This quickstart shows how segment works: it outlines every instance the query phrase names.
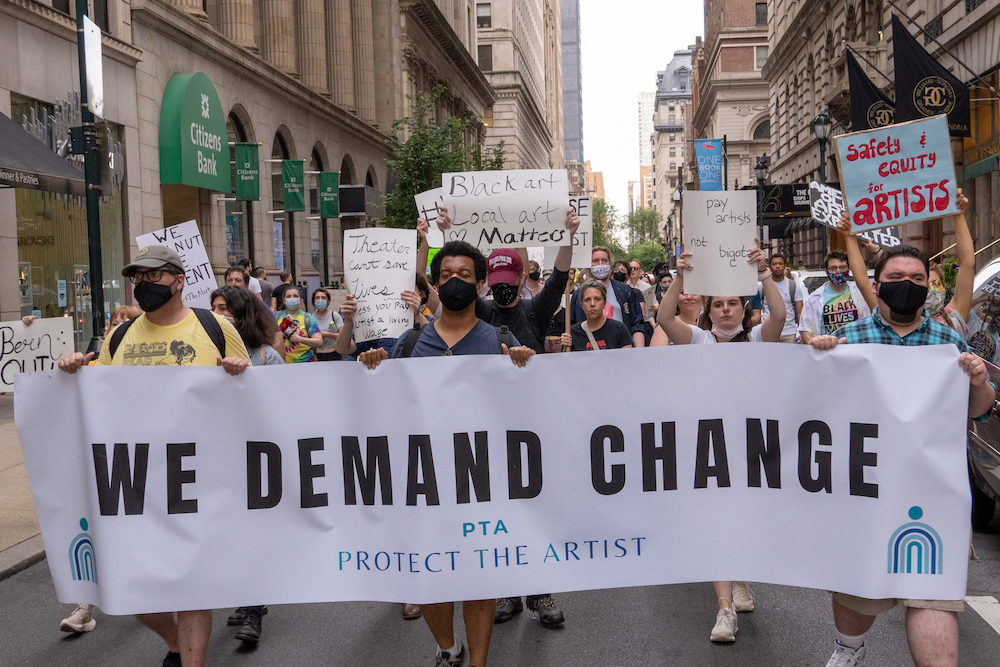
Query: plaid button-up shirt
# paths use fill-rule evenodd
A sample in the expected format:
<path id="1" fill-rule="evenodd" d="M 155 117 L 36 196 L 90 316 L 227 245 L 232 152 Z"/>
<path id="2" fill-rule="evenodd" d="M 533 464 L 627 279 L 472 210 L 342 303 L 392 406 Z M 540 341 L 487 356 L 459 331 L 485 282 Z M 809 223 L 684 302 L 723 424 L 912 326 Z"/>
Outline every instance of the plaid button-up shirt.
<path id="1" fill-rule="evenodd" d="M 902 337 L 880 317 L 877 307 L 870 317 L 847 324 L 837 331 L 836 335 L 847 339 L 847 344 L 870 343 L 891 345 L 914 346 L 953 344 L 962 352 L 969 351 L 966 342 L 956 331 L 925 316 L 919 327 Z"/>

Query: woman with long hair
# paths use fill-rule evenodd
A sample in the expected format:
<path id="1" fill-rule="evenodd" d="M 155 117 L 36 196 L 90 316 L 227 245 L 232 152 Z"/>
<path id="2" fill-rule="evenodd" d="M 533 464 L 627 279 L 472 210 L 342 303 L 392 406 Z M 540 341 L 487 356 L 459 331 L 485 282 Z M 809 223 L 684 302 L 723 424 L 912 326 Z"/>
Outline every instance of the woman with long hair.
<path id="1" fill-rule="evenodd" d="M 273 347 L 275 336 L 278 332 L 278 326 L 273 315 L 264 303 L 245 288 L 227 286 L 215 290 L 210 297 L 215 312 L 230 320 L 240 335 L 248 351 L 252 366 L 279 365 L 285 363 L 280 354 Z"/>

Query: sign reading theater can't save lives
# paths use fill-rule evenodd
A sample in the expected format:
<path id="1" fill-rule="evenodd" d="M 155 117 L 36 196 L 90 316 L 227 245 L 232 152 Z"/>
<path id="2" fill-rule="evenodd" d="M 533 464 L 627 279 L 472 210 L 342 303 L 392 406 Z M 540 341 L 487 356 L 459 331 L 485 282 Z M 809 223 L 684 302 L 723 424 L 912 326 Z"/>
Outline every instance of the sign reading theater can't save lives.
<path id="1" fill-rule="evenodd" d="M 160 172 L 161 184 L 182 184 L 227 193 L 232 191 L 228 137 L 224 112 L 213 84 L 205 73 L 175 73 L 165 86 L 160 115 Z"/>

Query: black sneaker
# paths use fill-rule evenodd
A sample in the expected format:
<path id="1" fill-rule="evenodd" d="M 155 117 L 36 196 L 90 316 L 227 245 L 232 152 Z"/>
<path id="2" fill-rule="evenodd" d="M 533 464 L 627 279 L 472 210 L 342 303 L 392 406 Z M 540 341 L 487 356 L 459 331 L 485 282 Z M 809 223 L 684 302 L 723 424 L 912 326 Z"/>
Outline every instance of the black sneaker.
<path id="1" fill-rule="evenodd" d="M 514 614 L 520 613 L 523 609 L 522 601 L 519 596 L 514 598 L 501 598 L 496 600 L 495 623 L 500 624 L 511 620 Z"/>
<path id="2" fill-rule="evenodd" d="M 435 667 L 463 667 L 466 657 L 466 650 L 464 642 L 460 642 L 458 651 L 453 657 L 449 652 L 438 650 L 435 655 Z"/>
<path id="3" fill-rule="evenodd" d="M 243 624 L 247 607 L 239 607 L 228 618 L 227 625 L 232 626 L 239 626 Z M 269 612 L 267 606 L 262 606 L 262 614 L 265 615 Z"/>
<path id="4" fill-rule="evenodd" d="M 161 667 L 182 667 L 181 656 L 179 652 L 168 652 L 162 663 Z"/>
<path id="5" fill-rule="evenodd" d="M 262 607 L 245 607 L 245 617 L 242 625 L 236 634 L 235 639 L 246 642 L 257 643 L 260 639 L 262 628 Z"/>
<path id="6" fill-rule="evenodd" d="M 528 605 L 529 609 L 538 613 L 540 624 L 547 628 L 552 628 L 561 625 L 564 621 L 564 614 L 555 604 L 550 594 L 536 599 L 528 599 Z"/>

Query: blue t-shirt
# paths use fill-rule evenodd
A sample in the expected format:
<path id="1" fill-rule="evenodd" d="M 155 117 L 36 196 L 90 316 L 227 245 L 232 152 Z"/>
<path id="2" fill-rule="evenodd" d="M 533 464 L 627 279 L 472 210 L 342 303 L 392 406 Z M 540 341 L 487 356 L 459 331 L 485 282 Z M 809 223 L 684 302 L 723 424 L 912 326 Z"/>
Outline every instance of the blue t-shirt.
<path id="1" fill-rule="evenodd" d="M 471 331 L 467 334 L 450 349 L 437 332 L 433 322 L 423 328 L 410 356 L 415 357 L 430 357 L 456 355 L 489 354 L 501 354 L 496 327 L 478 319 L 476 324 Z M 392 358 L 401 358 L 406 335 L 399 338 L 392 352 Z M 519 342 L 514 337 L 513 346 L 520 346 Z"/>

